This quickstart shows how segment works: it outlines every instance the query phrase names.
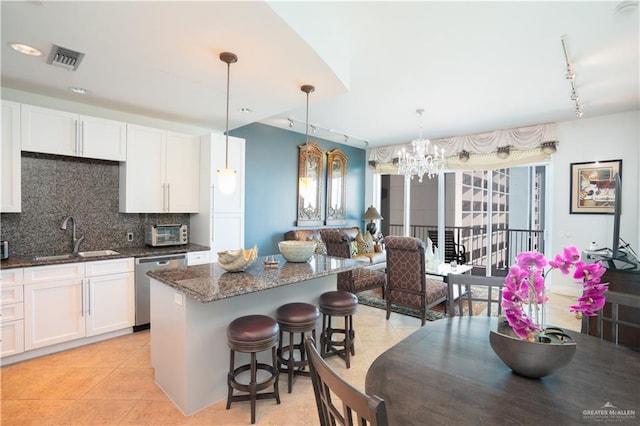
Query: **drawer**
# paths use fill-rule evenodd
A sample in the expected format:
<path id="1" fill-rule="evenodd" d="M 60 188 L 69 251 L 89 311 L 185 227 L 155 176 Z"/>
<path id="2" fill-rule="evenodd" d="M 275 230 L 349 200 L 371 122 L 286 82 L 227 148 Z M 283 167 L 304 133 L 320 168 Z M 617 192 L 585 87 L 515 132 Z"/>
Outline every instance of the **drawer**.
<path id="1" fill-rule="evenodd" d="M 24 320 L 11 321 L 13 322 L 3 323 L 0 328 L 2 337 L 2 340 L 0 346 L 0 357 L 3 357 L 18 354 L 24 352 Z"/>
<path id="2" fill-rule="evenodd" d="M 11 303 L 13 304 L 8 304 L 0 306 L 0 319 L 2 323 L 9 322 L 7 321 L 12 321 L 24 318 L 24 303 Z"/>
<path id="3" fill-rule="evenodd" d="M 135 265 L 134 258 L 125 258 L 123 259 L 114 259 L 108 260 L 87 262 L 85 270 L 86 277 L 115 274 L 120 273 L 133 272 Z"/>
<path id="4" fill-rule="evenodd" d="M 190 266 L 203 264 L 210 263 L 210 257 L 208 251 L 200 251 L 198 252 L 191 252 L 187 253 L 187 265 Z"/>
<path id="5" fill-rule="evenodd" d="M 3 286 L 0 290 L 0 305 L 11 304 L 20 302 L 23 302 L 23 285 L 16 285 L 14 286 Z"/>
<path id="6" fill-rule="evenodd" d="M 84 278 L 84 263 L 69 263 L 65 264 L 42 266 L 24 268 L 24 283 L 34 283 L 49 282 L 64 279 Z"/>
<path id="7" fill-rule="evenodd" d="M 17 268 L 13 269 L 9 269 L 1 270 L 0 273 L 1 283 L 2 287 L 9 285 L 15 285 L 23 283 L 23 268 Z"/>

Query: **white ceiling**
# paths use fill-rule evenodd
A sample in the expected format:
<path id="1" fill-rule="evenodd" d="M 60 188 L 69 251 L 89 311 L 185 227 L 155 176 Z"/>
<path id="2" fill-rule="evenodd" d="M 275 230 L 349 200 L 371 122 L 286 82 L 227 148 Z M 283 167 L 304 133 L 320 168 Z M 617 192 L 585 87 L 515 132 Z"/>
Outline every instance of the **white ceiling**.
<path id="1" fill-rule="evenodd" d="M 310 96 L 309 122 L 320 127 L 316 136 L 344 143 L 344 133 L 351 136 L 347 144 L 362 148 L 366 139 L 370 147 L 406 142 L 417 136 L 419 123 L 415 109 L 424 108 L 424 137 L 435 138 L 475 133 L 505 128 L 576 119 L 561 41 L 565 35 L 585 118 L 640 108 L 639 14 L 636 2 L 623 13 L 615 13 L 621 2 L 604 1 L 526 2 L 118 2 L 2 1 L 2 86 L 217 130 L 225 129 L 226 64 L 217 59 L 220 51 L 236 52 L 240 60 L 231 66 L 230 129 L 258 121 L 287 129 L 287 116 L 297 121 L 292 130 L 305 133 L 305 96 L 299 86 L 310 83 L 317 88 Z M 68 71 L 45 63 L 53 43 L 86 54 L 77 71 Z M 12 51 L 8 42 L 24 42 L 45 52 L 42 57 L 29 57 Z M 89 89 L 85 97 L 70 92 L 72 85 Z M 253 110 L 250 114 L 238 112 L 243 107 Z M 336 129 L 336 134 L 321 129 Z"/>

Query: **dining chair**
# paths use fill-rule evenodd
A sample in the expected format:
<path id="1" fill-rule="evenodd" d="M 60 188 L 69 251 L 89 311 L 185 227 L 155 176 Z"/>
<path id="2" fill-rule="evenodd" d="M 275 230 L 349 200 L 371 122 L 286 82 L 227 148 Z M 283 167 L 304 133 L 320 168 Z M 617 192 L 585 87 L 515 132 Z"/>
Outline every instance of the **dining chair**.
<path id="1" fill-rule="evenodd" d="M 469 316 L 473 316 L 473 302 L 483 302 L 487 304 L 486 312 L 487 316 L 492 316 L 492 305 L 497 303 L 497 316 L 502 313 L 501 307 L 502 289 L 504 286 L 505 277 L 484 276 L 461 274 L 449 274 L 447 278 L 448 286 L 447 291 L 448 309 L 448 315 L 451 317 L 455 316 L 456 310 L 456 300 L 458 306 L 457 310 L 460 316 L 464 316 L 463 299 L 467 302 Z M 486 287 L 486 296 L 482 290 L 474 293 L 472 287 Z"/>
<path id="2" fill-rule="evenodd" d="M 599 310 L 596 317 L 583 316 L 581 332 L 591 335 L 626 346 L 636 351 L 640 351 L 640 323 L 628 321 L 640 319 L 640 295 L 610 291 L 605 292 L 606 302 L 605 307 Z"/>
<path id="3" fill-rule="evenodd" d="M 312 338 L 306 337 L 305 343 L 320 423 L 321 426 L 339 425 L 359 425 L 386 426 L 388 423 L 385 401 L 377 396 L 370 396 L 360 391 L 348 383 L 329 366 L 320 355 Z"/>
<path id="4" fill-rule="evenodd" d="M 337 286 L 338 290 L 348 291 L 354 294 L 358 292 L 380 288 L 382 291 L 382 297 L 385 298 L 385 291 L 386 277 L 384 272 L 368 269 L 364 267 L 367 263 L 363 263 L 363 268 L 337 273 Z M 351 259 L 351 242 L 348 234 L 341 231 L 328 231 L 323 233 L 323 240 L 326 246 L 328 256 L 347 258 Z"/>
<path id="5" fill-rule="evenodd" d="M 425 244 L 420 238 L 401 236 L 385 236 L 387 263 L 386 319 L 389 319 L 392 305 L 397 305 L 419 309 L 423 326 L 426 322 L 426 313 L 428 309 L 441 303 L 447 299 L 447 284 L 441 281 L 427 278 L 425 261 Z"/>

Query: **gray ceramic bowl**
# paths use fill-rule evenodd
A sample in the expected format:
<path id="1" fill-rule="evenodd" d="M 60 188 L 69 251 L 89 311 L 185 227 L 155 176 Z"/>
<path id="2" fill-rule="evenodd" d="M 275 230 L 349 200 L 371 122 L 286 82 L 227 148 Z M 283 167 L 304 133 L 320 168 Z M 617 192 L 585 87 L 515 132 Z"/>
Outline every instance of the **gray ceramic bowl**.
<path id="1" fill-rule="evenodd" d="M 279 250 L 283 257 L 289 262 L 307 262 L 311 257 L 314 254 L 317 243 L 314 241 L 305 241 L 292 240 L 288 241 L 282 241 L 278 243 Z"/>

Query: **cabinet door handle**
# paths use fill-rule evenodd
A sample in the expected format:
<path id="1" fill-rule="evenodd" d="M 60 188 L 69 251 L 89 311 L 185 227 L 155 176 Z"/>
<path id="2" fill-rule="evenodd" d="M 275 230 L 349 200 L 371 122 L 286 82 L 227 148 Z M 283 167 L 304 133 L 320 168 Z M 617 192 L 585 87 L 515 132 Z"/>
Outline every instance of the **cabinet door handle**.
<path id="1" fill-rule="evenodd" d="M 163 202 L 162 211 L 165 212 L 167 211 L 167 200 L 166 189 L 167 183 L 163 184 L 162 185 Z"/>
<path id="2" fill-rule="evenodd" d="M 209 233 L 209 239 L 213 246 L 214 236 L 213 227 L 214 223 L 215 215 L 213 212 L 217 209 L 214 208 L 214 204 L 216 200 L 216 196 L 215 198 L 216 193 L 214 185 L 211 185 L 211 212 L 210 210 L 209 215 L 211 218 L 211 229 Z"/>
<path id="3" fill-rule="evenodd" d="M 210 204 L 211 212 L 214 212 L 215 210 L 215 185 L 211 185 L 211 200 Z"/>
<path id="4" fill-rule="evenodd" d="M 84 317 L 85 309 L 84 286 L 85 282 L 84 283 L 85 279 L 81 280 L 81 316 Z"/>
<path id="5" fill-rule="evenodd" d="M 80 122 L 80 127 L 79 150 L 80 155 L 84 155 L 84 145 L 85 133 L 85 129 L 84 122 Z"/>
<path id="6" fill-rule="evenodd" d="M 88 315 L 91 316 L 92 299 L 91 298 L 91 280 L 89 279 L 87 280 L 88 298 Z"/>
<path id="7" fill-rule="evenodd" d="M 171 206 L 170 199 L 170 183 L 168 183 L 167 186 L 167 212 L 171 211 L 170 210 L 170 204 Z"/>
<path id="8" fill-rule="evenodd" d="M 79 125 L 78 120 L 74 120 L 74 126 L 75 140 L 74 149 L 76 154 L 78 155 L 80 154 L 79 149 L 79 138 L 80 140 L 79 133 Z"/>

